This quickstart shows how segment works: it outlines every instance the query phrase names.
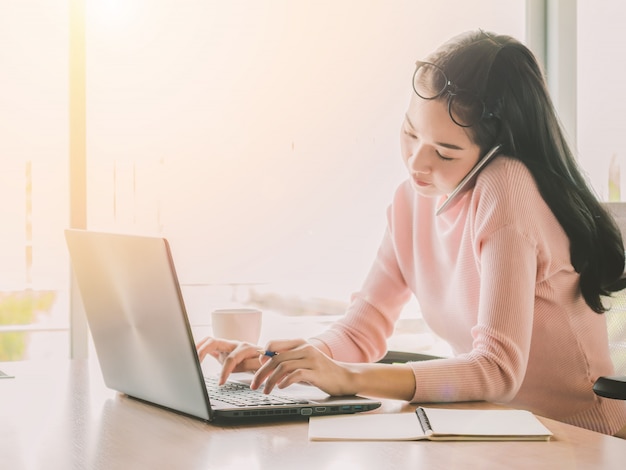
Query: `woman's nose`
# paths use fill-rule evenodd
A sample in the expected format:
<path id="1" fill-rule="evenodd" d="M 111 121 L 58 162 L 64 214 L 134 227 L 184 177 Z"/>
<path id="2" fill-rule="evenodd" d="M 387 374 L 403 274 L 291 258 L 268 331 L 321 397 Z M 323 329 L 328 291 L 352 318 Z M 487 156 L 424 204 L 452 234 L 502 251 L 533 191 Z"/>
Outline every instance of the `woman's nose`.
<path id="1" fill-rule="evenodd" d="M 411 153 L 407 162 L 410 170 L 415 173 L 430 173 L 430 165 L 428 155 L 423 146 L 419 145 L 413 148 Z"/>

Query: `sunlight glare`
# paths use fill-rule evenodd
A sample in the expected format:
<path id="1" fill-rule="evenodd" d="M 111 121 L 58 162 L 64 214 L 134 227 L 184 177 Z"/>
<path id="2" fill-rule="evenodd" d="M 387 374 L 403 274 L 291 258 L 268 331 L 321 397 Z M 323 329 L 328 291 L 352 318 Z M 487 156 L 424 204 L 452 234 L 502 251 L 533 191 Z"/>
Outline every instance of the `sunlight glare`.
<path id="1" fill-rule="evenodd" d="M 141 4 L 144 0 L 87 0 L 87 12 L 88 22 L 92 25 L 97 25 L 101 28 L 112 31 L 124 29 L 134 21 L 140 8 Z"/>

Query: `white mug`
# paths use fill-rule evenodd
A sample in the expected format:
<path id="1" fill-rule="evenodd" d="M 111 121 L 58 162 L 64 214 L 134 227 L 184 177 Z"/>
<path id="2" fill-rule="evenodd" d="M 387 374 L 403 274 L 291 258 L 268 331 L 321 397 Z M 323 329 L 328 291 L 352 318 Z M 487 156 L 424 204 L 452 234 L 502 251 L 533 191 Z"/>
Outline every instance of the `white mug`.
<path id="1" fill-rule="evenodd" d="M 228 339 L 247 342 L 253 344 L 257 344 L 261 333 L 262 313 L 260 310 L 251 308 L 229 308 L 227 309 L 219 309 L 212 311 L 211 317 L 212 321 L 213 336 L 217 338 Z"/>

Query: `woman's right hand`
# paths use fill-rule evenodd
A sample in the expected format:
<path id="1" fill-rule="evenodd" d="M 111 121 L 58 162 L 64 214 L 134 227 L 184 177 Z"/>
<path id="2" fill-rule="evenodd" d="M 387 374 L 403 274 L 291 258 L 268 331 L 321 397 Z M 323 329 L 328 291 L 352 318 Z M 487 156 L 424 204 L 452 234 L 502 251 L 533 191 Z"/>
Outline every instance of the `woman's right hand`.
<path id="1" fill-rule="evenodd" d="M 210 337 L 205 337 L 196 344 L 196 349 L 201 363 L 207 355 L 212 356 L 222 364 L 222 368 L 219 379 L 219 385 L 224 384 L 231 373 L 236 372 L 253 372 L 259 369 L 261 365 L 259 352 L 260 346 L 254 345 L 249 343 Z"/>

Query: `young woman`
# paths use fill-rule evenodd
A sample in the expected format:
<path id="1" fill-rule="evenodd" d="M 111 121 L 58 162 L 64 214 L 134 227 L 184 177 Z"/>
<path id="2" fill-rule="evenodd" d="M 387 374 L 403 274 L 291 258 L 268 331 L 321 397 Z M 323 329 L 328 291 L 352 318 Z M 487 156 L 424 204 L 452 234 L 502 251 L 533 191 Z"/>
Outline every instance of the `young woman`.
<path id="1" fill-rule="evenodd" d="M 401 130 L 402 157 L 410 177 L 397 190 L 388 211 L 388 227 L 376 258 L 362 289 L 354 295 L 345 316 L 321 335 L 308 339 L 272 341 L 265 348 L 280 353 L 270 358 L 258 355 L 257 346 L 207 337 L 198 343 L 200 358 L 211 355 L 223 361 L 221 381 L 234 371 L 256 370 L 253 389 L 265 382 L 265 391 L 302 381 L 311 383 L 331 394 L 359 394 L 408 400 L 421 403 L 485 400 L 527 409 L 538 414 L 612 435 L 626 425 L 626 402 L 597 398 L 591 387 L 598 376 L 612 374 L 602 296 L 623 288 L 620 279 L 624 271 L 624 248 L 619 229 L 588 186 L 566 142 L 536 59 L 526 47 L 511 37 L 476 31 L 456 36 L 415 66 L 413 92 Z M 454 357 L 397 365 L 373 364 L 386 353 L 386 342 L 404 305 L 413 294 L 418 299 L 426 324 L 453 347 Z M 488 151 L 498 146 L 498 154 L 479 174 L 474 184 L 437 216 L 438 209 L 461 180 Z"/>

